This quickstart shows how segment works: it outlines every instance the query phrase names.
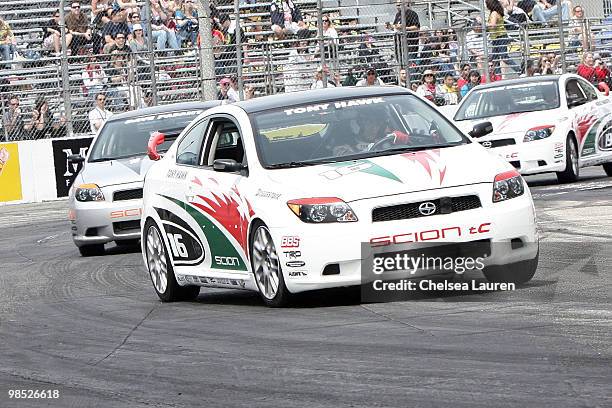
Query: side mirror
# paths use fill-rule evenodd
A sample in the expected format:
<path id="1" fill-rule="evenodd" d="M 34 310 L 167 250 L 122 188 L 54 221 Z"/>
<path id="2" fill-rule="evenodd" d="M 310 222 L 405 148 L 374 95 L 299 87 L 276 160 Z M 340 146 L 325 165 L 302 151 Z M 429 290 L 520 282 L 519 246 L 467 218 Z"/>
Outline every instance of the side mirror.
<path id="1" fill-rule="evenodd" d="M 471 137 L 475 138 L 479 138 L 489 134 L 493 132 L 493 127 L 491 123 L 491 122 L 486 121 L 488 122 L 482 122 L 477 124 L 473 126 L 473 129 L 469 132 L 468 133 Z"/>
<path id="2" fill-rule="evenodd" d="M 213 170 L 220 172 L 237 172 L 242 170 L 245 166 L 232 159 L 218 159 L 213 161 Z"/>
<path id="3" fill-rule="evenodd" d="M 71 163 L 75 164 L 82 163 L 86 160 L 85 159 L 83 156 L 76 154 L 72 154 L 74 155 L 69 155 L 67 159 L 69 163 Z"/>
<path id="4" fill-rule="evenodd" d="M 153 161 L 157 161 L 161 159 L 161 155 L 157 151 L 157 146 L 165 142 L 165 135 L 160 132 L 152 132 L 150 138 L 148 142 L 147 151 L 148 157 Z"/>

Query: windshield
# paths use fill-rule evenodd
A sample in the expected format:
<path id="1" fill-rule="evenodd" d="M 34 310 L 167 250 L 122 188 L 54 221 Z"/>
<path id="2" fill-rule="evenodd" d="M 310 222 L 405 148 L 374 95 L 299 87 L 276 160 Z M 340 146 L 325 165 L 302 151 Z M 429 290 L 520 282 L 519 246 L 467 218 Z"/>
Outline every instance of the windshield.
<path id="1" fill-rule="evenodd" d="M 455 116 L 455 121 L 479 119 L 516 113 L 539 111 L 559 108 L 560 102 L 557 81 L 544 81 L 542 82 L 531 82 L 490 88 L 476 89 L 470 93 L 462 103 Z"/>
<path id="2" fill-rule="evenodd" d="M 323 101 L 315 104 L 301 105 L 255 113 L 251 115 L 259 158 L 265 168 L 295 167 L 393 154 L 405 151 L 412 151 L 452 146 L 470 142 L 454 126 L 432 107 L 413 95 L 391 95 L 391 96 Z"/>
<path id="3" fill-rule="evenodd" d="M 146 155 L 148 142 L 151 132 L 158 131 L 171 131 L 177 133 L 183 130 L 194 118 L 204 111 L 202 110 L 190 110 L 164 113 L 139 117 L 116 121 L 110 121 L 106 123 L 96 140 L 88 159 L 91 162 Z M 175 138 L 167 138 L 165 142 L 157 148 L 158 152 L 167 151 Z"/>

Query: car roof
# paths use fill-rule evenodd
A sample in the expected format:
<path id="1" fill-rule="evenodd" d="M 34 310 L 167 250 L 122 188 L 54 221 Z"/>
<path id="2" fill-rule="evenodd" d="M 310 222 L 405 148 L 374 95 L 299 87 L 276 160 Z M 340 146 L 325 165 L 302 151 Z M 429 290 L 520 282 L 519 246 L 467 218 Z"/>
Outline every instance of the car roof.
<path id="1" fill-rule="evenodd" d="M 281 108 L 294 105 L 303 105 L 317 103 L 327 100 L 335 100 L 349 98 L 377 97 L 381 96 L 403 94 L 414 94 L 405 88 L 397 86 L 372 86 L 370 87 L 342 87 L 311 90 L 289 93 L 278 94 L 235 103 L 235 105 L 241 108 L 248 113 L 252 113 L 272 109 Z"/>
<path id="2" fill-rule="evenodd" d="M 510 85 L 530 83 L 534 82 L 535 83 L 545 81 L 558 81 L 565 76 L 561 75 L 537 75 L 539 76 L 524 77 L 491 82 L 483 84 L 478 86 L 478 89 L 483 89 L 494 88 L 500 86 L 506 86 Z"/>
<path id="3" fill-rule="evenodd" d="M 108 120 L 109 122 L 113 121 L 130 119 L 163 113 L 188 110 L 209 109 L 220 105 L 222 101 L 215 100 L 211 101 L 184 102 L 165 105 L 161 105 L 145 108 L 135 110 L 113 115 Z"/>

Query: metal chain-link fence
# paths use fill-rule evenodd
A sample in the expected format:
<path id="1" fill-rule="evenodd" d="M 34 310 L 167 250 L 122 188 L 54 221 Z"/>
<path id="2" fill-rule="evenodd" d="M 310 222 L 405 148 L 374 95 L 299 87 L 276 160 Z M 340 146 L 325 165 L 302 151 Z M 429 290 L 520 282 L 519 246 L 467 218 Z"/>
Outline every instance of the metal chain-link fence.
<path id="1" fill-rule="evenodd" d="M 349 86 L 358 84 L 398 84 L 419 90 L 429 73 L 441 85 L 447 77 L 461 88 L 471 70 L 479 71 L 482 82 L 515 77 L 524 73 L 559 73 L 575 70 L 585 51 L 594 51 L 602 62 L 608 61 L 612 44 L 612 23 L 603 15 L 605 3 L 588 2 L 574 3 L 570 9 L 539 10 L 535 1 L 503 2 L 503 18 L 495 21 L 483 0 L 418 0 L 413 2 L 389 0 L 221 0 L 215 1 L 185 0 L 146 0 L 121 8 L 109 0 L 77 1 L 10 0 L 0 3 L 0 16 L 12 29 L 14 40 L 4 45 L 1 36 L 0 105 L 3 117 L 1 138 L 5 140 L 36 139 L 90 133 L 89 112 L 94 108 L 97 94 L 105 94 L 107 110 L 119 112 L 160 104 L 216 98 L 234 100 L 321 87 Z"/>

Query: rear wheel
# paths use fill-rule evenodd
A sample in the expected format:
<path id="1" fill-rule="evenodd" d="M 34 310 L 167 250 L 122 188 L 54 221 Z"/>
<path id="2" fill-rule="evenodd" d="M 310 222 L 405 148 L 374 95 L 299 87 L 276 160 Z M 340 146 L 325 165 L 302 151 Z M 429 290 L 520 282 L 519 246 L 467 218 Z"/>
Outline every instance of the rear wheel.
<path id="1" fill-rule="evenodd" d="M 539 258 L 539 252 L 534 259 L 523 261 L 508 265 L 494 266 L 483 269 L 483 273 L 489 282 L 500 282 L 520 284 L 524 284 L 532 279 L 537 269 Z"/>
<path id="2" fill-rule="evenodd" d="M 565 170 L 561 172 L 557 172 L 557 178 L 560 183 L 568 183 L 577 181 L 579 177 L 579 158 L 577 144 L 572 136 L 568 136 L 566 143 L 566 166 Z"/>
<path id="3" fill-rule="evenodd" d="M 105 249 L 104 244 L 95 244 L 93 245 L 86 245 L 78 247 L 80 253 L 82 257 L 100 256 L 105 254 Z"/>
<path id="4" fill-rule="evenodd" d="M 606 172 L 607 176 L 608 176 L 612 177 L 612 162 L 607 163 L 603 164 L 604 171 Z"/>
<path id="5" fill-rule="evenodd" d="M 265 304 L 270 307 L 280 307 L 286 305 L 289 300 L 290 294 L 285 284 L 280 262 L 275 246 L 268 228 L 261 221 L 253 225 L 253 231 L 250 242 L 251 252 L 251 262 L 255 280 L 262 298 Z"/>
<path id="6" fill-rule="evenodd" d="M 181 300 L 191 300 L 197 297 L 200 291 L 200 287 L 196 286 L 188 286 L 184 287 L 180 286 L 176 280 L 166 247 L 161 234 L 158 228 L 153 221 L 149 220 L 145 226 L 145 235 L 146 243 L 145 247 L 147 263 L 147 267 L 155 290 L 159 298 L 164 302 L 171 302 Z"/>

